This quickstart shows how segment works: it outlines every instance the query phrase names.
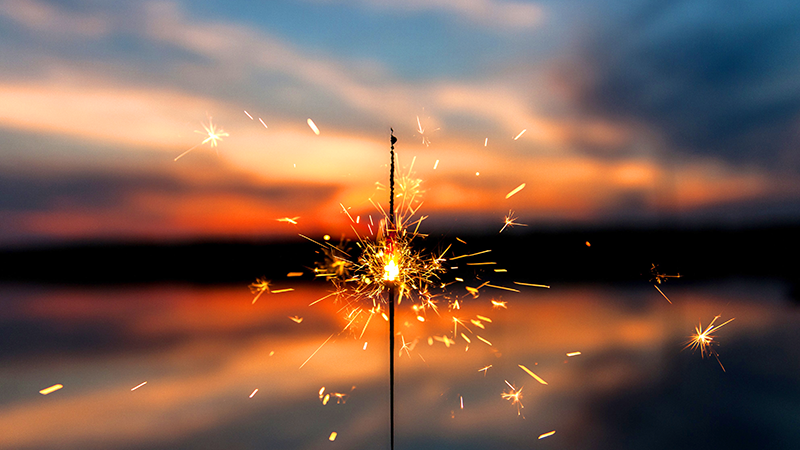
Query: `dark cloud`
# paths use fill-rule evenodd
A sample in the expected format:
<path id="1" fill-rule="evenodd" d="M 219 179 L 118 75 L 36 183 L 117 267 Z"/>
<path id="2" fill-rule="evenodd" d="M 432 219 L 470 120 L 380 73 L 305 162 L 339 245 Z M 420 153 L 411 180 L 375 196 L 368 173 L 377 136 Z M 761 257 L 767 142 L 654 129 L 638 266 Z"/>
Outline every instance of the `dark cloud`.
<path id="1" fill-rule="evenodd" d="M 617 9 L 627 11 L 622 17 L 598 26 L 583 47 L 583 56 L 590 69 L 580 83 L 579 102 L 593 113 L 643 124 L 658 131 L 670 147 L 692 154 L 718 156 L 737 164 L 753 162 L 763 166 L 800 168 L 797 150 L 800 146 L 800 76 L 800 4 L 792 1 L 761 2 L 696 0 L 678 2 L 657 0 Z"/>

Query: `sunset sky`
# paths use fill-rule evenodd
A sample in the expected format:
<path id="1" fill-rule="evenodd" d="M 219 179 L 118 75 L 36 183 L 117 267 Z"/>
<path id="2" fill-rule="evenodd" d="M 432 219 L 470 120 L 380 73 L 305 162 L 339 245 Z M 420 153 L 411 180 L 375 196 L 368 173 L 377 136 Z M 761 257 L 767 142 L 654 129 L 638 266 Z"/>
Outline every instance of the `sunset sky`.
<path id="1" fill-rule="evenodd" d="M 354 216 L 377 215 L 369 197 L 385 203 L 385 193 L 375 188 L 388 177 L 389 128 L 394 127 L 401 171 L 411 165 L 423 184 L 428 228 L 497 233 L 510 209 L 528 226 L 595 226 L 679 224 L 742 225 L 796 222 L 800 213 L 800 3 L 789 1 L 752 2 L 613 0 L 523 2 L 495 0 L 320 0 L 253 2 L 191 1 L 143 1 L 139 2 L 0 0 L 0 246 L 96 239 L 167 240 L 289 236 L 347 231 L 349 222 L 340 204 Z M 200 132 L 210 119 L 228 134 L 215 149 L 205 144 L 174 160 L 205 138 Z M 524 182 L 526 187 L 508 200 L 505 195 Z M 309 117 L 319 127 L 319 136 L 306 124 Z M 298 217 L 296 225 L 276 220 Z"/>

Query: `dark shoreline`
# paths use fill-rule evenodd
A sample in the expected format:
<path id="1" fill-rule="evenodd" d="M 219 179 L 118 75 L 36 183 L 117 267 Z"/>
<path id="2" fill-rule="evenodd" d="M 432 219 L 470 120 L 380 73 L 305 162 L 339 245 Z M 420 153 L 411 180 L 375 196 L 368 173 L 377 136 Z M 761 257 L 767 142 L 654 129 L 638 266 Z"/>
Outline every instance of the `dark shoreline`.
<path id="1" fill-rule="evenodd" d="M 700 229 L 599 229 L 587 230 L 514 232 L 484 236 L 459 235 L 467 244 L 458 243 L 455 236 L 431 236 L 420 242 L 433 251 L 454 244 L 449 255 L 470 253 L 491 249 L 490 253 L 475 257 L 474 262 L 496 261 L 497 265 L 468 267 L 480 278 L 533 278 L 538 282 L 609 282 L 649 280 L 651 263 L 658 264 L 662 273 L 673 274 L 680 273 L 687 282 L 741 277 L 781 279 L 796 285 L 798 264 L 792 262 L 800 249 L 797 225 L 741 229 L 706 228 Z M 273 280 L 285 278 L 288 272 L 304 272 L 303 280 L 314 278 L 310 270 L 319 257 L 317 244 L 298 238 L 298 241 L 216 241 L 157 244 L 149 243 L 92 242 L 0 250 L 4 268 L 0 273 L 0 281 L 66 284 L 106 284 L 178 281 L 198 284 L 249 283 L 261 275 Z M 508 274 L 494 273 L 494 268 L 508 269 Z M 466 268 L 466 259 L 460 259 L 461 269 Z"/>

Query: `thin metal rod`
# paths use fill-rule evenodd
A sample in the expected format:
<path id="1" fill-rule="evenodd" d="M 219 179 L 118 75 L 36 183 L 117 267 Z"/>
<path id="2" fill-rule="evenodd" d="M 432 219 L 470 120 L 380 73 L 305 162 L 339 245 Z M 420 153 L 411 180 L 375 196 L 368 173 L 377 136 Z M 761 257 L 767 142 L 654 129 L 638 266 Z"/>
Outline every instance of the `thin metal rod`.
<path id="1" fill-rule="evenodd" d="M 389 290 L 389 354 L 390 362 L 389 366 L 390 376 L 390 432 L 391 442 L 390 449 L 394 450 L 395 446 L 394 417 L 395 413 L 394 401 L 395 387 L 395 359 L 394 355 L 395 341 L 395 298 L 396 294 L 394 285 L 392 284 Z M 391 148 L 390 152 L 391 158 L 389 183 L 390 187 L 389 210 L 388 239 L 394 239 L 395 225 L 394 200 L 394 180 L 395 162 L 394 145 L 397 140 L 393 133 L 393 129 L 390 128 L 391 134 Z M 394 241 L 390 242 L 394 248 Z"/>

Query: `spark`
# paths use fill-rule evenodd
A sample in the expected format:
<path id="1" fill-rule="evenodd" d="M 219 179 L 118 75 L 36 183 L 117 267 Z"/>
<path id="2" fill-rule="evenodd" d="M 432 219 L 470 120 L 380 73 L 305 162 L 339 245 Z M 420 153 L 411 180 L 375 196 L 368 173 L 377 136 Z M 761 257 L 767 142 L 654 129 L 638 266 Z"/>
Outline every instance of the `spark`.
<path id="1" fill-rule="evenodd" d="M 523 183 L 508 193 L 505 197 L 507 199 L 511 197 L 520 191 L 525 188 L 526 184 L 527 183 Z"/>
<path id="2" fill-rule="evenodd" d="M 484 372 L 484 376 L 486 376 L 486 374 L 489 368 L 491 368 L 493 365 L 490 364 L 478 370 L 478 372 Z"/>
<path id="3" fill-rule="evenodd" d="M 418 128 L 417 130 L 420 135 L 422 138 L 422 144 L 426 145 L 427 146 L 425 147 L 430 146 L 430 142 L 429 138 L 425 135 L 425 130 L 422 126 L 420 121 L 419 116 L 416 116 Z M 436 131 L 440 129 L 441 128 L 435 128 L 437 129 L 431 131 Z"/>
<path id="4" fill-rule="evenodd" d="M 529 369 L 523 365 L 519 365 L 519 367 L 539 382 L 544 385 L 547 385 L 548 383 L 534 373 Z"/>
<path id="5" fill-rule="evenodd" d="M 259 121 L 264 127 L 268 129 L 268 127 L 266 123 L 259 117 Z"/>
<path id="6" fill-rule="evenodd" d="M 460 396 L 460 407 L 463 411 L 464 407 L 463 396 Z"/>
<path id="7" fill-rule="evenodd" d="M 286 289 L 275 290 L 271 291 L 272 294 L 276 294 L 288 292 L 294 291 L 294 288 L 284 288 Z"/>
<path id="8" fill-rule="evenodd" d="M 132 388 L 131 387 L 131 391 L 133 391 L 147 384 L 147 381 L 145 381 L 140 384 Z"/>
<path id="9" fill-rule="evenodd" d="M 499 233 L 502 233 L 507 227 L 520 226 L 527 226 L 527 224 L 520 223 L 515 221 L 516 219 L 513 215 L 513 211 L 511 210 L 510 209 L 508 214 L 504 219 L 504 224 Z"/>
<path id="10" fill-rule="evenodd" d="M 335 335 L 331 334 L 312 354 L 309 357 L 299 368 L 302 369 L 313 356 L 334 336 Z"/>
<path id="11" fill-rule="evenodd" d="M 367 348 L 368 342 L 364 342 L 364 344 L 362 350 L 366 350 Z"/>
<path id="12" fill-rule="evenodd" d="M 270 292 L 270 282 L 264 278 L 257 278 L 255 282 L 249 285 L 251 293 L 256 294 L 255 298 L 253 299 L 251 304 L 254 304 L 264 292 Z"/>
<path id="13" fill-rule="evenodd" d="M 651 281 L 655 282 L 654 286 L 657 291 L 671 304 L 673 303 L 671 301 L 657 285 L 666 282 L 670 278 L 680 278 L 681 276 L 679 273 L 675 275 L 669 275 L 662 273 L 658 272 L 658 267 L 654 262 L 651 266 L 651 274 L 652 276 Z"/>
<path id="14" fill-rule="evenodd" d="M 581 352 L 579 351 L 575 351 L 577 352 L 571 352 L 566 354 L 566 356 L 571 357 L 581 355 Z"/>
<path id="15" fill-rule="evenodd" d="M 314 122 L 310 117 L 309 119 L 308 117 L 307 122 L 308 125 L 315 134 L 318 135 L 320 134 L 320 131 Z"/>
<path id="16" fill-rule="evenodd" d="M 457 256 L 453 257 L 449 259 L 451 261 L 463 258 L 475 256 L 491 252 L 491 249 L 487 250 L 481 251 L 475 253 Z"/>
<path id="17" fill-rule="evenodd" d="M 541 434 L 538 438 L 539 440 L 542 439 L 546 438 L 555 434 L 556 431 L 554 430 L 549 432 Z"/>
<path id="18" fill-rule="evenodd" d="M 439 162 L 439 160 L 438 158 L 435 162 L 433 169 L 434 170 L 436 170 L 438 166 Z"/>
<path id="19" fill-rule="evenodd" d="M 717 314 L 704 331 L 701 322 L 695 329 L 695 334 L 691 336 L 684 349 L 690 348 L 694 351 L 699 348 L 703 359 L 707 355 L 714 355 L 723 371 L 725 371 L 725 369 L 721 362 L 717 353 L 713 348 L 714 342 L 714 337 L 711 333 L 734 320 L 736 318 L 733 318 L 719 325 L 713 325 L 721 316 Z"/>
<path id="20" fill-rule="evenodd" d="M 62 384 L 56 384 L 54 385 L 44 389 L 40 390 L 39 393 L 43 395 L 47 395 L 64 387 Z"/>
<path id="21" fill-rule="evenodd" d="M 521 415 L 521 410 L 524 406 L 521 401 L 522 397 L 522 387 L 518 390 L 511 384 L 506 380 L 503 381 L 509 386 L 510 390 L 501 394 L 501 397 L 506 400 L 510 401 L 512 405 L 517 405 L 518 415 Z"/>
<path id="22" fill-rule="evenodd" d="M 285 276 L 290 277 L 299 277 L 303 275 L 303 272 L 290 272 Z"/>
<path id="23" fill-rule="evenodd" d="M 337 433 L 336 431 L 332 431 L 329 437 L 329 441 L 335 441 L 335 440 L 337 437 Z"/>
<path id="24" fill-rule="evenodd" d="M 487 322 L 492 323 L 492 320 L 490 318 L 480 315 L 476 315 L 476 317 L 480 320 Z"/>
<path id="25" fill-rule="evenodd" d="M 253 397 L 258 391 L 258 389 L 255 389 L 249 396 L 249 398 L 253 398 Z"/>
<path id="26" fill-rule="evenodd" d="M 528 129 L 523 129 L 514 139 L 515 141 L 519 139 L 527 130 Z"/>
<path id="27" fill-rule="evenodd" d="M 486 283 L 485 285 L 488 287 L 492 287 L 492 288 L 510 291 L 519 293 L 520 292 L 519 290 L 507 287 L 499 286 Z"/>
<path id="28" fill-rule="evenodd" d="M 527 286 L 545 288 L 549 289 L 550 287 L 549 285 L 535 284 L 520 282 L 516 282 L 515 280 L 514 284 L 525 286 Z"/>
<path id="29" fill-rule="evenodd" d="M 507 309 L 507 302 L 505 301 L 491 300 L 491 302 L 494 310 L 495 309 L 500 308 Z"/>
<path id="30" fill-rule="evenodd" d="M 276 219 L 279 222 L 285 222 L 297 225 L 297 219 L 301 218 L 299 216 L 291 218 L 287 217 Z"/>
<path id="31" fill-rule="evenodd" d="M 588 241 L 585 242 L 586 247 L 591 247 L 591 243 Z"/>
<path id="32" fill-rule="evenodd" d="M 303 318 L 298 316 L 293 316 L 289 318 L 296 323 L 300 324 L 303 320 Z"/>
<path id="33" fill-rule="evenodd" d="M 463 332 L 459 335 L 469 344 L 471 344 L 471 341 Z"/>
<path id="34" fill-rule="evenodd" d="M 492 346 L 492 343 L 478 335 L 476 335 L 476 338 L 480 340 L 490 346 Z"/>
<path id="35" fill-rule="evenodd" d="M 195 130 L 196 133 L 205 135 L 206 137 L 203 141 L 187 150 L 173 160 L 176 161 L 196 148 L 209 142 L 212 148 L 217 147 L 219 141 L 224 137 L 230 136 L 220 128 L 216 128 L 213 123 L 210 116 L 208 126 L 201 122 L 201 124 L 205 131 L 203 132 Z"/>
<path id="36" fill-rule="evenodd" d="M 485 138 L 484 146 L 487 147 L 488 145 L 488 138 L 489 137 Z"/>
<path id="37" fill-rule="evenodd" d="M 252 116 L 245 110 L 244 109 L 244 113 L 252 120 L 254 120 Z"/>

